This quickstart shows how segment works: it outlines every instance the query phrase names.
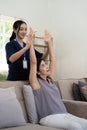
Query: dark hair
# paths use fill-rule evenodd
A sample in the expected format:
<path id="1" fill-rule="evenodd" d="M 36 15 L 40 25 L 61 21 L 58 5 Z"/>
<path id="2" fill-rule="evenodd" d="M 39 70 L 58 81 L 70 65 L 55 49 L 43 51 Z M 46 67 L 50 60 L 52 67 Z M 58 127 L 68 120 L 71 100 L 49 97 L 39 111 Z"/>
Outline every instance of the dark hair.
<path id="1" fill-rule="evenodd" d="M 37 58 L 37 72 L 38 72 L 39 72 L 39 68 L 42 60 L 41 58 Z M 41 78 L 39 74 L 37 73 L 37 76 L 39 78 Z"/>
<path id="2" fill-rule="evenodd" d="M 37 58 L 37 71 L 38 73 L 39 69 L 42 59 L 41 58 Z"/>
<path id="3" fill-rule="evenodd" d="M 16 20 L 18 21 L 15 21 L 13 25 L 13 29 L 17 30 L 18 29 L 19 31 L 21 24 L 24 24 L 22 23 L 27 24 L 25 22 L 21 20 Z M 16 35 L 13 30 L 11 37 L 10 36 L 10 41 L 14 40 L 16 37 Z"/>

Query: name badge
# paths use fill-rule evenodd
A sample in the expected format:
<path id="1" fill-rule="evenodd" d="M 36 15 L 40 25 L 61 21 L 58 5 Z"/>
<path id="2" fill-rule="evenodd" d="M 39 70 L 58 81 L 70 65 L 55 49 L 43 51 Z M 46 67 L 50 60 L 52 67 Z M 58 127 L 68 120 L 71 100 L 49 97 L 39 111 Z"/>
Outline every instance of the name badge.
<path id="1" fill-rule="evenodd" d="M 23 69 L 27 69 L 27 61 L 24 57 L 23 64 Z"/>

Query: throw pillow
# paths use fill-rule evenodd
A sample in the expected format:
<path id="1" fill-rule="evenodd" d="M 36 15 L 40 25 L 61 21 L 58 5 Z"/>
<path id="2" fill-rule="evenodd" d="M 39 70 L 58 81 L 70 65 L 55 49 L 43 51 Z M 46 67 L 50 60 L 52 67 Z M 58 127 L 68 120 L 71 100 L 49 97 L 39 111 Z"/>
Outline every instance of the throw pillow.
<path id="1" fill-rule="evenodd" d="M 28 117 L 30 122 L 36 124 L 34 123 L 38 123 L 38 118 L 36 110 L 35 102 L 33 93 L 32 89 L 30 85 L 24 85 L 23 90 L 24 97 L 26 108 L 28 113 Z"/>
<path id="2" fill-rule="evenodd" d="M 79 86 L 82 87 L 86 85 L 87 85 L 87 82 L 78 81 Z"/>
<path id="3" fill-rule="evenodd" d="M 80 88 L 81 92 L 85 98 L 87 102 L 87 85 L 84 86 Z"/>
<path id="4" fill-rule="evenodd" d="M 78 83 L 79 85 L 81 96 L 82 101 L 86 101 L 86 100 L 83 93 L 82 93 L 81 89 L 85 86 L 87 85 L 87 82 L 85 82 L 79 81 Z"/>
<path id="5" fill-rule="evenodd" d="M 81 94 L 81 99 L 82 97 L 83 101 L 87 101 L 87 83 L 85 82 L 83 82 L 79 81 L 79 85 Z"/>
<path id="6" fill-rule="evenodd" d="M 23 114 L 20 104 L 17 99 L 15 92 L 15 88 L 13 87 L 9 88 L 0 88 L 0 128 L 3 128 L 17 126 L 24 125 L 26 124 Z"/>
<path id="7" fill-rule="evenodd" d="M 80 92 L 79 85 L 75 83 L 73 83 L 72 89 L 74 100 L 81 101 L 81 96 Z"/>

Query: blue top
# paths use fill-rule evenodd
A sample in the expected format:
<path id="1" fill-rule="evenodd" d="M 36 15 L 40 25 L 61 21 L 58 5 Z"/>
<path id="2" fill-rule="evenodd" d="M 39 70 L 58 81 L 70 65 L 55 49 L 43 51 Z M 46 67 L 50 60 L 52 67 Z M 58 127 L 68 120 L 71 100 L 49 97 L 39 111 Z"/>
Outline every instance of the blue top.
<path id="1" fill-rule="evenodd" d="M 39 121 L 42 117 L 43 118 L 49 115 L 55 114 L 66 113 L 67 111 L 63 103 L 58 89 L 55 84 L 53 80 L 49 79 L 48 78 L 48 82 L 45 82 L 43 79 L 39 78 L 38 79 L 38 80 L 40 84 L 41 88 L 40 86 L 40 89 L 33 90 L 34 95 L 35 99 L 36 107 Z"/>
<path id="2" fill-rule="evenodd" d="M 7 62 L 9 69 L 7 80 L 13 80 L 11 81 L 22 80 L 28 80 L 29 78 L 29 73 L 30 63 L 29 54 L 29 50 L 28 50 L 17 60 L 13 63 L 10 62 L 9 59 L 10 56 L 15 53 L 22 49 L 22 48 L 19 43 L 15 40 L 12 41 L 7 43 L 5 47 L 6 51 L 6 56 Z M 24 56 L 26 58 L 27 62 L 27 69 L 25 69 L 23 68 L 23 64 Z M 36 50 L 35 49 L 35 53 L 37 58 L 41 58 L 42 57 L 42 53 L 41 53 Z M 24 45 L 22 46 L 26 47 L 24 46 L 27 44 L 23 43 Z"/>

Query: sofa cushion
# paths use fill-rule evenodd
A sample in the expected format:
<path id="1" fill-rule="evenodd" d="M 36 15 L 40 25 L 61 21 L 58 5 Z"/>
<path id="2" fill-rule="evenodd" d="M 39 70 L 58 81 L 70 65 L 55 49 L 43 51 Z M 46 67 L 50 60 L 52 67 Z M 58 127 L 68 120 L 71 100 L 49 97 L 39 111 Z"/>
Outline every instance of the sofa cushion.
<path id="1" fill-rule="evenodd" d="M 72 85 L 74 81 L 77 83 L 79 81 L 71 80 L 64 79 L 62 80 L 63 79 L 59 80 L 58 81 L 59 86 L 62 99 L 65 99 L 74 100 L 72 90 Z"/>
<path id="2" fill-rule="evenodd" d="M 74 100 L 72 89 L 73 83 L 78 83 L 79 80 L 82 81 L 86 81 L 84 79 L 59 79 L 58 82 L 59 89 L 61 94 L 62 99 L 73 100 Z"/>
<path id="3" fill-rule="evenodd" d="M 86 85 L 82 87 L 81 86 L 80 90 L 86 101 L 87 101 L 87 85 Z"/>
<path id="4" fill-rule="evenodd" d="M 4 129 L 6 130 L 63 130 L 65 129 L 56 128 L 48 127 L 36 124 L 32 124 L 27 123 L 27 125 L 23 126 L 15 127 L 9 128 Z"/>
<path id="5" fill-rule="evenodd" d="M 87 83 L 87 82 L 83 82 L 79 81 L 78 83 L 79 85 L 81 96 L 82 101 L 86 101 L 86 97 L 85 99 L 86 93 L 86 91 L 87 87 L 86 89 Z"/>
<path id="6" fill-rule="evenodd" d="M 73 92 L 74 99 L 80 101 L 86 101 L 86 100 L 83 93 L 82 89 L 86 84 L 87 86 L 87 83 L 86 82 L 78 81 L 78 84 L 74 83 L 73 84 L 72 90 Z"/>
<path id="7" fill-rule="evenodd" d="M 72 89 L 74 100 L 81 101 L 81 96 L 80 92 L 79 85 L 75 83 L 73 83 Z"/>
<path id="8" fill-rule="evenodd" d="M 29 121 L 32 123 L 38 123 L 38 118 L 36 110 L 35 102 L 33 93 L 32 89 L 30 85 L 24 85 L 23 90 L 24 95 L 25 103 L 27 109 Z"/>
<path id="9" fill-rule="evenodd" d="M 28 119 L 25 106 L 23 94 L 23 89 L 21 88 L 25 85 L 23 84 L 28 84 L 28 81 L 0 81 L 0 88 L 6 88 L 11 87 L 15 87 L 15 91 L 17 96 L 17 100 L 18 99 L 22 109 L 24 116 L 24 117 L 27 123 L 28 121 Z"/>
<path id="10" fill-rule="evenodd" d="M 19 102 L 16 96 L 15 92 L 15 88 L 13 87 L 9 88 L 5 88 L 7 89 L 0 88 L 0 128 L 10 127 L 14 126 L 18 126 L 25 125 L 26 123 L 26 122 L 24 118 L 22 110 Z"/>

